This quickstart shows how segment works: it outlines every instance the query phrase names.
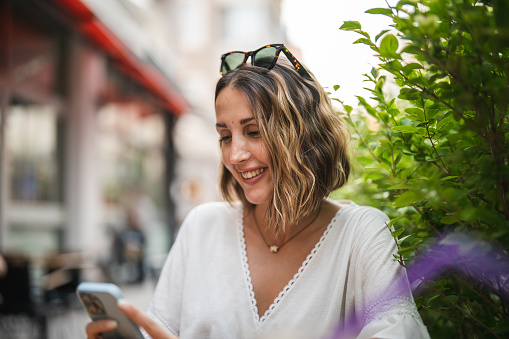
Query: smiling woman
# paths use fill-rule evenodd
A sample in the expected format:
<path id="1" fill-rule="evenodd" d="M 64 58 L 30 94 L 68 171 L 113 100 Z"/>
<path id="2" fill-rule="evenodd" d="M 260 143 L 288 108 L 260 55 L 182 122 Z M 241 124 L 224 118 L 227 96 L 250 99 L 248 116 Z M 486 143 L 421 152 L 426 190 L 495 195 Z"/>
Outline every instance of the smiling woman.
<path id="1" fill-rule="evenodd" d="M 266 171 L 269 167 L 271 162 L 267 148 L 260 136 L 258 126 L 245 94 L 236 89 L 228 87 L 216 97 L 216 110 L 217 122 L 216 127 L 220 136 L 221 149 L 224 168 L 222 173 L 225 178 L 225 184 L 230 181 L 238 185 L 246 200 L 251 204 L 256 205 L 269 202 L 273 191 L 271 171 Z"/>
<path id="2" fill-rule="evenodd" d="M 391 259 L 397 248 L 387 227 L 388 217 L 373 207 L 359 206 L 351 201 L 335 202 L 327 198 L 331 192 L 346 183 L 350 170 L 348 151 L 348 134 L 343 122 L 334 110 L 324 90 L 309 71 L 303 67 L 283 45 L 268 45 L 252 52 L 236 52 L 223 55 L 221 69 L 224 73 L 217 84 L 215 97 L 216 123 L 223 163 L 219 184 L 226 202 L 205 203 L 191 211 L 182 226 L 163 269 L 147 316 L 132 307 L 124 308 L 125 313 L 146 330 L 152 338 L 280 338 L 285 335 L 295 338 L 319 338 L 330 333 L 339 326 L 349 329 L 352 338 L 425 338 L 429 337 L 415 306 L 404 269 Z M 229 60 L 228 68 L 224 64 L 227 55 L 243 55 L 240 62 Z M 100 327 L 89 325 L 89 338 L 95 338 Z M 262 50 L 265 60 L 248 62 Z M 292 62 L 277 59 L 280 51 Z M 397 280 L 398 290 L 389 288 Z"/>
<path id="3" fill-rule="evenodd" d="M 274 232 L 284 231 L 287 224 L 293 224 L 316 211 L 322 200 L 332 191 L 342 186 L 349 177 L 350 165 L 347 149 L 348 143 L 348 131 L 333 109 L 323 89 L 315 80 L 295 74 L 295 69 L 281 60 L 269 74 L 265 67 L 243 67 L 234 72 L 229 72 L 220 79 L 216 88 L 216 114 L 219 119 L 223 110 L 218 110 L 219 104 L 229 106 L 230 102 L 222 103 L 226 96 L 230 101 L 236 94 L 245 109 L 230 108 L 233 115 L 237 112 L 246 112 L 256 120 L 251 123 L 259 129 L 260 138 L 270 157 L 266 165 L 270 168 L 273 187 L 270 187 L 272 198 L 264 208 L 267 214 L 267 224 L 274 225 Z M 241 184 L 227 165 L 223 156 L 224 167 L 221 176 L 221 188 L 226 201 L 232 201 L 232 190 L 242 201 L 247 195 Z M 254 207 L 248 204 L 247 208 Z"/>

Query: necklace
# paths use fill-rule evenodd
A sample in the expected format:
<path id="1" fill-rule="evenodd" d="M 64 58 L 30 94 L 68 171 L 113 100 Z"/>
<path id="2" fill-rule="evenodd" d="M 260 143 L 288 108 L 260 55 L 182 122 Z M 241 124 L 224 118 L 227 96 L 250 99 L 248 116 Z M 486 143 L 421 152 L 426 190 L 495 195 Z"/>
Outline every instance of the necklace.
<path id="1" fill-rule="evenodd" d="M 303 227 L 296 233 L 288 239 L 282 244 L 278 246 L 276 245 L 269 245 L 266 240 L 261 230 L 257 221 L 256 214 L 253 210 L 253 218 L 256 226 L 265 244 L 270 250 L 273 253 L 277 253 L 282 246 L 283 246 L 298 235 L 304 230 L 316 221 L 320 213 L 321 207 L 321 205 L 315 217 L 307 224 Z"/>

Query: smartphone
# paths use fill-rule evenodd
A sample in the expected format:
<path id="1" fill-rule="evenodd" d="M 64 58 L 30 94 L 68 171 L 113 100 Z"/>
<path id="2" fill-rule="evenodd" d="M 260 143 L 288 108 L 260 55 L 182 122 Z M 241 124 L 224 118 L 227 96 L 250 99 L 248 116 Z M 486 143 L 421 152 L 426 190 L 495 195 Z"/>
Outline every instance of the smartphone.
<path id="1" fill-rule="evenodd" d="M 93 321 L 107 319 L 115 320 L 119 326 L 114 330 L 102 333 L 103 339 L 142 339 L 144 338 L 138 326 L 131 320 L 119 309 L 117 304 L 119 300 L 123 298 L 122 291 L 117 285 L 109 283 L 87 282 L 82 282 L 77 286 L 76 293 L 82 304 Z"/>

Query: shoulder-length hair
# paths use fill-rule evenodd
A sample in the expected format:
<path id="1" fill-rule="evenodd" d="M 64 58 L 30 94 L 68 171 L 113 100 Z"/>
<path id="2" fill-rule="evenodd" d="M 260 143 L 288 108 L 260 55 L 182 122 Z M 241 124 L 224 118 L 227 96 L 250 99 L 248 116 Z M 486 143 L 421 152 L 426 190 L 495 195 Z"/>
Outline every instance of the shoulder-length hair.
<path id="1" fill-rule="evenodd" d="M 268 212 L 269 225 L 274 225 L 276 232 L 285 231 L 285 226 L 296 222 L 314 212 L 320 204 L 332 191 L 341 187 L 347 182 L 350 172 L 350 164 L 348 148 L 349 135 L 347 127 L 332 105 L 330 99 L 322 87 L 315 79 L 305 79 L 297 73 L 292 65 L 280 61 L 270 70 L 265 68 L 248 65 L 244 65 L 235 70 L 229 72 L 220 78 L 216 86 L 215 99 L 224 88 L 230 86 L 246 95 L 259 129 L 260 135 L 270 154 L 273 185 L 274 191 Z M 221 169 L 219 186 L 224 199 L 230 203 L 236 199 L 240 199 L 248 210 L 254 207 L 248 202 L 240 185 L 223 164 Z"/>

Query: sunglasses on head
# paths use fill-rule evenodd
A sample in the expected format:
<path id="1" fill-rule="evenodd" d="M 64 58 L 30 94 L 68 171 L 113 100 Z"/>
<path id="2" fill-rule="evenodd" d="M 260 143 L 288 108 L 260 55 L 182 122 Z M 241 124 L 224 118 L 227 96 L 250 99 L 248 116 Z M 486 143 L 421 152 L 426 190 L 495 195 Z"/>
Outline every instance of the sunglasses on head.
<path id="1" fill-rule="evenodd" d="M 275 65 L 281 51 L 285 54 L 301 76 L 311 79 L 310 75 L 290 51 L 282 44 L 269 44 L 271 45 L 266 45 L 254 51 L 247 52 L 237 51 L 233 51 L 222 55 L 221 58 L 220 74 L 223 75 L 230 71 L 235 70 L 243 64 L 245 64 L 249 57 L 251 57 L 251 65 L 272 69 Z"/>

